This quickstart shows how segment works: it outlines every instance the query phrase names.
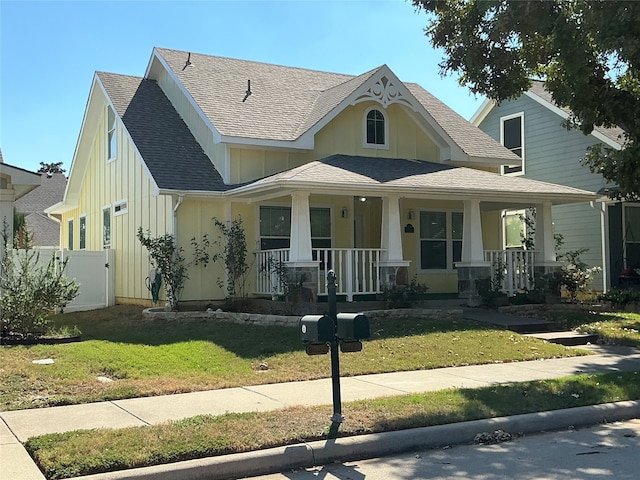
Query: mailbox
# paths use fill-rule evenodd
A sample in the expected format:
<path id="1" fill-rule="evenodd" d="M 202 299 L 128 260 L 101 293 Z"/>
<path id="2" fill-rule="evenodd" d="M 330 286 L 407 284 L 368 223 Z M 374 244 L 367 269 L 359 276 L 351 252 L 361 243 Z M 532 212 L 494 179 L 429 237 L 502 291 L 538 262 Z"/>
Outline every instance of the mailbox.
<path id="1" fill-rule="evenodd" d="M 328 315 L 305 315 L 299 321 L 301 337 L 303 343 L 320 343 L 333 342 L 335 338 L 335 326 L 333 320 Z"/>
<path id="2" fill-rule="evenodd" d="M 356 340 L 367 339 L 370 337 L 369 322 L 368 317 L 361 313 L 354 314 L 352 313 L 337 313 L 337 336 L 342 340 Z"/>

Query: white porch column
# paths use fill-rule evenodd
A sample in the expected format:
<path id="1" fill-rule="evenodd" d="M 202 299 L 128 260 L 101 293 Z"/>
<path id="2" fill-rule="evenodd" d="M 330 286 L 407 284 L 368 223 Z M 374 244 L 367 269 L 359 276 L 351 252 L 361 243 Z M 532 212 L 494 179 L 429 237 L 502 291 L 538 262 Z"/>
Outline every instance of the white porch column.
<path id="1" fill-rule="evenodd" d="M 479 200 L 464 200 L 463 232 L 461 262 L 467 266 L 482 266 L 486 265 L 484 254 L 481 219 L 480 208 L 480 204 Z"/>
<path id="2" fill-rule="evenodd" d="M 553 235 L 553 231 L 551 203 L 536 204 L 535 241 L 535 245 L 538 255 L 536 266 L 556 266 L 556 261 L 555 244 Z"/>
<path id="3" fill-rule="evenodd" d="M 312 262 L 311 226 L 310 225 L 309 192 L 298 191 L 292 193 L 290 245 L 290 254 L 289 261 L 294 263 L 301 262 Z"/>
<path id="4" fill-rule="evenodd" d="M 383 254 L 383 263 L 388 265 L 392 263 L 396 266 L 406 266 L 410 263 L 403 260 L 402 243 L 402 239 L 401 234 L 402 228 L 400 216 L 399 197 L 395 196 L 382 197 L 382 213 L 381 236 L 381 248 L 385 250 Z"/>

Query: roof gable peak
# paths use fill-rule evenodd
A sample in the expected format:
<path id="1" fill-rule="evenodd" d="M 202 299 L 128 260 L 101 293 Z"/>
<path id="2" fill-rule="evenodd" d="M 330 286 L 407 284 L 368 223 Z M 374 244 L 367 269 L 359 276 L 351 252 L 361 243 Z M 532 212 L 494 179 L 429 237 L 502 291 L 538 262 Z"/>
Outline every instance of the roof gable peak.
<path id="1" fill-rule="evenodd" d="M 381 104 L 385 109 L 392 104 L 399 104 L 416 111 L 415 99 L 403 83 L 391 70 L 386 64 L 380 67 L 370 77 L 357 91 L 355 97 L 350 104 L 354 105 L 366 101 L 374 101 Z"/>

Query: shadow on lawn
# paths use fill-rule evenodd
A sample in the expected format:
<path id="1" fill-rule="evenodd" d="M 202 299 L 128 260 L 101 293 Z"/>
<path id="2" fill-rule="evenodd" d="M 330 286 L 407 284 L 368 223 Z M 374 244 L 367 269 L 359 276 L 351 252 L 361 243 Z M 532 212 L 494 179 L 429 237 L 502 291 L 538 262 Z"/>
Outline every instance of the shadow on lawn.
<path id="1" fill-rule="evenodd" d="M 151 320 L 142 317 L 142 306 L 118 305 L 105 309 L 88 312 L 76 312 L 52 317 L 55 324 L 59 326 L 77 326 L 82 333 L 82 340 L 100 340 L 112 342 L 154 346 L 193 341 L 209 341 L 243 358 L 260 358 L 271 355 L 305 350 L 298 329 L 289 327 L 244 325 L 220 321 L 214 322 L 199 319 L 177 322 Z M 437 320 L 421 318 L 370 320 L 371 338 L 376 340 L 426 334 L 480 330 L 489 330 L 490 326 L 467 320 Z"/>

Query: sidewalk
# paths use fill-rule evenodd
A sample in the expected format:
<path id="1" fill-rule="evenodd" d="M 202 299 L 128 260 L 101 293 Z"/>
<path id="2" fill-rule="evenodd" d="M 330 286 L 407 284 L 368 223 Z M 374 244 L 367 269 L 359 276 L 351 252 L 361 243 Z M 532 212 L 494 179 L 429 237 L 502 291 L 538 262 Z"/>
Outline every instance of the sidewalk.
<path id="1" fill-rule="evenodd" d="M 294 405 L 332 405 L 331 379 L 321 380 L 254 386 L 163 396 L 121 400 L 88 404 L 6 412 L 0 412 L 0 453 L 1 461 L 0 480 L 40 480 L 44 478 L 20 444 L 30 437 L 49 433 L 98 428 L 118 428 L 156 424 L 202 414 L 218 415 L 231 412 L 266 411 Z M 548 379 L 584 373 L 640 370 L 640 349 L 633 348 L 593 346 L 594 355 L 578 357 L 448 368 L 408 372 L 402 372 L 341 378 L 342 402 L 387 396 L 426 392 L 450 388 L 471 388 L 503 383 Z M 171 475 L 145 478 L 198 478 L 194 471 L 192 477 L 178 477 L 174 471 Z M 134 472 L 130 471 L 127 477 L 121 475 L 116 478 L 134 478 Z M 269 459 L 271 470 L 275 467 Z M 217 458 L 218 464 L 224 460 Z"/>

